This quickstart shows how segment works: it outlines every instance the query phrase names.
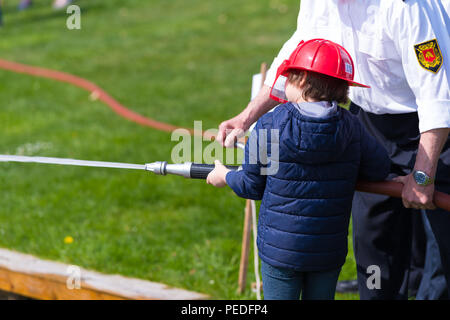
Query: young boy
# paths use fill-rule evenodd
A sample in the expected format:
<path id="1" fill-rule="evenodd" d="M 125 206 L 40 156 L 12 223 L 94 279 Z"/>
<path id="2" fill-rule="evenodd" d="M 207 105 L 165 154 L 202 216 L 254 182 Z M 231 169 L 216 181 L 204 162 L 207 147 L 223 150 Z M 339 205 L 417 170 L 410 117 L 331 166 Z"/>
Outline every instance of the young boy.
<path id="1" fill-rule="evenodd" d="M 367 87 L 353 81 L 354 67 L 351 57 L 342 46 L 321 38 L 300 43 L 290 58 L 280 66 L 270 97 L 285 103 L 260 118 L 246 146 L 242 171 L 230 171 L 216 160 L 216 168 L 208 175 L 207 182 L 219 188 L 228 184 L 238 196 L 249 199 L 262 200 L 259 217 L 257 242 L 260 256 L 264 295 L 265 299 L 305 299 L 333 299 L 339 274 L 347 254 L 347 236 L 353 196 L 357 179 L 383 180 L 389 172 L 390 162 L 387 153 L 361 126 L 356 118 L 349 112 L 338 107 L 338 103 L 346 102 L 349 86 Z M 259 160 L 260 148 L 267 150 L 267 157 L 272 160 L 267 166 Z M 269 142 L 259 141 L 258 132 L 266 128 Z M 278 131 L 279 143 L 271 143 L 270 134 L 274 129 Z M 269 175 L 263 175 L 261 169 L 272 166 L 279 169 Z M 279 154 L 278 159 L 273 159 L 273 154 Z M 256 143 L 257 148 L 251 148 L 252 143 Z M 274 152 L 274 148 L 278 148 L 278 153 Z"/>

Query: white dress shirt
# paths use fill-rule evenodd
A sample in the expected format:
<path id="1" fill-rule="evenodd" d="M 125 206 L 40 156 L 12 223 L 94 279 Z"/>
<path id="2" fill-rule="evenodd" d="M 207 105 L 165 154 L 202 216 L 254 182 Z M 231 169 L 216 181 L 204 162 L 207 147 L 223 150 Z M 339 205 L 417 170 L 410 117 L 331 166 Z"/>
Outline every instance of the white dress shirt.
<path id="1" fill-rule="evenodd" d="M 278 66 L 289 57 L 300 41 L 316 38 L 328 39 L 344 46 L 350 52 L 355 64 L 355 81 L 371 86 L 370 89 L 351 87 L 350 98 L 368 112 L 379 114 L 388 114 L 418 112 L 420 133 L 433 129 L 450 127 L 450 91 L 449 87 L 450 73 L 450 0 L 408 0 L 404 2 L 400 0 L 301 0 L 297 30 L 284 45 L 269 69 L 265 84 L 272 87 Z M 442 57 L 442 63 L 436 73 L 421 66 L 414 46 L 435 39 L 438 43 Z"/>

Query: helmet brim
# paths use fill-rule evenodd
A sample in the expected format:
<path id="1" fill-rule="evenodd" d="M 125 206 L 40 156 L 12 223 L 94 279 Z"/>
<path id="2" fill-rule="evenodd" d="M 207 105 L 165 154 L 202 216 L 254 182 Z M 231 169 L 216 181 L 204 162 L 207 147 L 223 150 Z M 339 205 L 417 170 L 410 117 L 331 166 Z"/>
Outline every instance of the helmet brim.
<path id="1" fill-rule="evenodd" d="M 349 85 L 349 86 L 358 87 L 367 88 L 371 88 L 370 86 L 362 84 L 357 82 L 346 80 Z"/>
<path id="2" fill-rule="evenodd" d="M 287 76 L 290 70 L 303 70 L 311 72 L 313 72 L 329 76 L 330 77 L 346 81 L 349 85 L 350 86 L 366 88 L 371 88 L 370 86 L 359 83 L 358 82 L 334 75 L 328 74 L 324 72 L 318 72 L 314 70 L 307 68 L 301 68 L 297 67 L 287 66 L 282 74 L 282 75 Z"/>

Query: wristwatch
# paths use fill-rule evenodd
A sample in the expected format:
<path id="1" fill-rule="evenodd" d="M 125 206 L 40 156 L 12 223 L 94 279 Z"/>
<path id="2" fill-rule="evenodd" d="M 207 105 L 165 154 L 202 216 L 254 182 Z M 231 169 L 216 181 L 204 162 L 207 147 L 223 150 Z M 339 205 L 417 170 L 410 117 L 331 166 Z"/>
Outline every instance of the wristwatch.
<path id="1" fill-rule="evenodd" d="M 414 170 L 413 175 L 414 178 L 416 183 L 421 186 L 427 186 L 434 183 L 434 179 L 429 176 L 424 172 L 419 170 Z"/>

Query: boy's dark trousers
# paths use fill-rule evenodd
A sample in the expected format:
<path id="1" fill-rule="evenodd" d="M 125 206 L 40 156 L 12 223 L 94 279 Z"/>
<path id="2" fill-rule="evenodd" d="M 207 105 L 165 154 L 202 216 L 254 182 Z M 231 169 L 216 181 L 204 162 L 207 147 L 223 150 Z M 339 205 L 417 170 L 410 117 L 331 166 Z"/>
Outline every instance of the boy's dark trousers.
<path id="1" fill-rule="evenodd" d="M 416 227 L 421 223 L 420 210 L 408 209 L 403 207 L 402 200 L 381 195 L 357 192 L 354 197 L 352 210 L 353 220 L 354 251 L 357 265 L 358 287 L 361 299 L 406 299 L 408 295 L 408 284 L 412 277 L 411 267 L 412 261 L 416 258 L 425 255 L 425 239 L 423 230 Z M 392 162 L 391 173 L 388 179 L 401 175 L 409 174 L 413 169 L 417 152 L 420 135 L 418 128 L 418 113 L 375 115 L 364 111 L 353 103 L 349 109 L 356 114 L 366 130 L 370 133 L 385 147 L 389 154 Z M 450 284 L 450 212 L 439 209 L 425 211 L 439 247 L 446 282 Z M 444 147 L 439 160 L 435 184 L 435 189 L 443 192 L 450 193 L 450 137 Z M 367 285 L 367 281 L 372 282 L 373 272 L 367 272 L 369 266 L 376 266 L 380 268 L 381 280 L 381 288 L 377 289 Z"/>

